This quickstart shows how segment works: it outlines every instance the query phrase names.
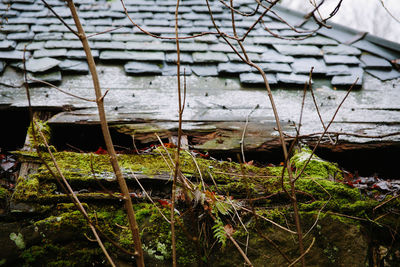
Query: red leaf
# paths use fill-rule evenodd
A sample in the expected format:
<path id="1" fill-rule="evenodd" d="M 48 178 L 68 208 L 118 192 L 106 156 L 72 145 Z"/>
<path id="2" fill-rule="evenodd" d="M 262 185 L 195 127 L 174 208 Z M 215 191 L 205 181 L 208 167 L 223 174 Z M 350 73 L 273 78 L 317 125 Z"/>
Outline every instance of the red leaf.
<path id="1" fill-rule="evenodd" d="M 98 154 L 107 154 L 108 152 L 101 147 L 99 147 L 97 151 L 93 153 Z"/>

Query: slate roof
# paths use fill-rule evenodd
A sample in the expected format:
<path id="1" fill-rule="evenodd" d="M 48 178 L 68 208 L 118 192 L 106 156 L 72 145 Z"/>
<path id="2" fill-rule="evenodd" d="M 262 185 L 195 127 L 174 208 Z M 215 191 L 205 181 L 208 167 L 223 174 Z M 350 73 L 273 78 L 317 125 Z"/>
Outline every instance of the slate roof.
<path id="1" fill-rule="evenodd" d="M 353 83 L 356 77 L 360 77 L 359 86 L 365 71 L 383 81 L 400 77 L 400 72 L 395 69 L 390 61 L 400 58 L 400 45 L 338 25 L 333 25 L 332 29 L 321 28 L 313 37 L 302 40 L 290 40 L 276 38 L 262 28 L 267 26 L 271 32 L 290 38 L 298 38 L 305 34 L 292 32 L 288 25 L 278 21 L 271 12 L 264 19 L 264 24 L 258 24 L 246 39 L 245 44 L 250 58 L 267 72 L 271 84 L 302 84 L 307 80 L 311 66 L 315 66 L 314 73 L 331 81 L 332 86 L 347 86 Z M 2 25 L 0 31 L 0 72 L 8 65 L 22 69 L 21 60 L 25 43 L 28 51 L 27 69 L 35 75 L 47 72 L 56 72 L 49 76 L 54 81 L 61 80 L 64 73 L 71 73 L 83 74 L 89 72 L 80 41 L 46 9 L 40 0 L 3 0 L 0 6 Z M 175 75 L 176 48 L 174 40 L 155 39 L 142 33 L 130 23 L 123 11 L 120 1 L 75 0 L 75 3 L 90 41 L 95 59 L 102 63 L 117 62 L 124 64 L 125 72 L 130 75 Z M 258 84 L 262 82 L 256 70 L 240 62 L 239 58 L 223 40 L 215 35 L 209 35 L 194 39 L 180 40 L 181 62 L 187 75 L 208 76 L 237 76 L 242 84 Z M 174 15 L 176 1 L 162 0 L 126 0 L 126 6 L 135 22 L 146 30 L 159 36 L 174 37 Z M 203 32 L 214 31 L 204 0 L 182 0 L 180 10 L 180 36 L 188 36 Z M 210 1 L 216 22 L 223 31 L 232 34 L 231 17 L 230 11 L 218 1 Z M 303 15 L 278 5 L 273 10 L 287 21 L 297 26 L 303 20 Z M 48 4 L 72 26 L 72 19 L 68 9 L 63 1 L 49 0 Z M 236 26 L 239 35 L 245 32 L 256 20 L 258 16 L 236 16 Z M 255 0 L 235 0 L 236 8 L 247 13 L 256 7 Z M 300 30 L 313 29 L 316 25 L 310 21 L 301 26 Z M 122 27 L 116 30 L 99 35 L 93 34 L 109 30 L 114 27 Z"/>

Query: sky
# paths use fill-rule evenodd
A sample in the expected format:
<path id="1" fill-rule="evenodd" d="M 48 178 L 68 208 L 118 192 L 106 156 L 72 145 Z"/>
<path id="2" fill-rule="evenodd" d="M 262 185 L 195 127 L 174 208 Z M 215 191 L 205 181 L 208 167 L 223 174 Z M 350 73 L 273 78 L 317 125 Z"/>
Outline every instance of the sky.
<path id="1" fill-rule="evenodd" d="M 341 7 L 335 17 L 332 18 L 331 21 L 337 23 L 362 31 L 366 31 L 383 38 L 400 43 L 400 0 L 343 0 Z M 311 1 L 319 3 L 322 0 L 282 0 L 281 4 L 294 9 L 305 12 L 312 9 Z M 323 16 L 327 16 L 337 4 L 340 0 L 326 0 L 321 8 L 321 13 Z M 387 9 L 387 10 L 382 6 L 382 2 Z"/>

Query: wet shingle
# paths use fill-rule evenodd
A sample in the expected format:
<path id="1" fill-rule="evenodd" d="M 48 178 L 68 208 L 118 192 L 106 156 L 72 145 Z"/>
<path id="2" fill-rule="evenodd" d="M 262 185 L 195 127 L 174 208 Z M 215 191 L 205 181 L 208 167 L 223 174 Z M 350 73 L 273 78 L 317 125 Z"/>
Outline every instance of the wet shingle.
<path id="1" fill-rule="evenodd" d="M 273 45 L 274 48 L 280 53 L 285 55 L 294 56 L 322 56 L 322 52 L 317 46 L 305 45 Z"/>

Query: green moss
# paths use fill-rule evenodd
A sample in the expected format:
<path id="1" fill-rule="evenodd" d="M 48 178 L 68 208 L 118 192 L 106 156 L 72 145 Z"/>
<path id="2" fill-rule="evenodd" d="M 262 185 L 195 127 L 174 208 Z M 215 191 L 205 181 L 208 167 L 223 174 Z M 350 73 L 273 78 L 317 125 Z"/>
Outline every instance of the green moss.
<path id="1" fill-rule="evenodd" d="M 13 199 L 19 201 L 33 201 L 38 198 L 39 186 L 39 180 L 35 177 L 28 177 L 26 178 L 20 177 L 17 182 L 17 185 L 13 194 Z"/>
<path id="2" fill-rule="evenodd" d="M 42 133 L 48 145 L 49 144 L 50 144 L 51 134 L 51 130 L 47 122 L 39 121 L 41 120 L 36 120 L 35 128 L 33 129 L 36 131 L 33 131 L 32 126 L 33 128 L 33 124 L 31 123 L 28 129 L 29 142 L 32 148 L 36 148 L 36 145 L 37 145 L 39 149 L 43 151 L 47 151 L 47 149 L 44 141 L 40 132 Z M 50 145 L 50 149 L 52 150 L 52 152 L 56 151 L 54 147 Z M 37 144 L 35 144 L 36 140 Z"/>
<path id="3" fill-rule="evenodd" d="M 334 179 L 342 179 L 342 173 L 337 164 L 326 161 L 320 158 L 316 155 L 313 155 L 311 159 L 308 164 L 304 170 L 302 176 L 308 176 L 317 178 Z M 294 165 L 296 169 L 296 173 L 301 171 L 304 167 L 311 155 L 312 151 L 307 147 L 302 147 L 300 152 L 296 152 L 294 156 L 291 159 L 292 165 Z"/>
<path id="4" fill-rule="evenodd" d="M 4 201 L 8 198 L 10 194 L 8 190 L 2 187 L 0 187 L 0 202 Z"/>

